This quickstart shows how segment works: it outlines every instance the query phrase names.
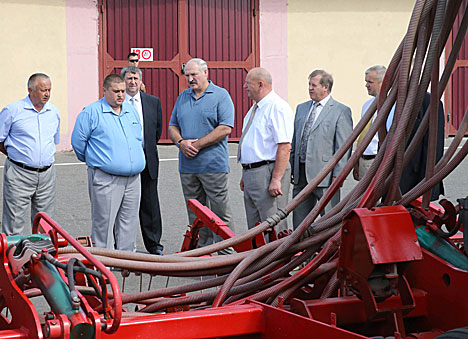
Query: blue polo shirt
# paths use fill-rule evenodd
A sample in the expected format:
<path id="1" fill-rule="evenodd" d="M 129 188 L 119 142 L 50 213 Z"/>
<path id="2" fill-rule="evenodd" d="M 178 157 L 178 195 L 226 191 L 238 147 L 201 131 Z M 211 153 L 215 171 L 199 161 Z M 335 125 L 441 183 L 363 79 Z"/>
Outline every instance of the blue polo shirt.
<path id="1" fill-rule="evenodd" d="M 54 157 L 56 152 L 56 144 L 59 144 L 60 130 L 60 117 L 58 109 L 52 104 L 48 102 L 45 104 L 40 112 L 36 110 L 28 95 L 27 97 L 11 104 L 5 107 L 0 113 L 0 142 L 3 142 L 9 157 L 13 160 L 24 164 L 31 167 L 39 168 L 51 165 L 54 161 Z"/>
<path id="2" fill-rule="evenodd" d="M 209 85 L 199 98 L 196 98 L 195 94 L 191 88 L 184 90 L 178 97 L 174 108 L 172 114 L 169 125 L 176 126 L 180 129 L 182 138 L 187 139 L 198 139 L 203 137 L 220 125 L 225 125 L 230 127 L 234 127 L 234 106 L 231 98 L 228 92 L 224 89 L 215 85 L 209 80 Z M 227 136 L 221 141 L 203 149 L 193 158 L 187 158 L 183 153 L 179 151 L 179 171 L 182 173 L 229 173 L 229 156 L 227 144 Z"/>
<path id="3" fill-rule="evenodd" d="M 78 115 L 73 131 L 71 140 L 73 148 L 79 160 L 84 161 L 90 168 L 98 168 L 107 173 L 115 175 L 128 176 L 134 175 L 139 173 L 145 168 L 145 159 L 142 144 L 142 126 L 137 112 L 133 106 L 125 102 L 122 105 L 120 115 L 116 114 L 104 98 L 84 108 L 82 112 Z"/>

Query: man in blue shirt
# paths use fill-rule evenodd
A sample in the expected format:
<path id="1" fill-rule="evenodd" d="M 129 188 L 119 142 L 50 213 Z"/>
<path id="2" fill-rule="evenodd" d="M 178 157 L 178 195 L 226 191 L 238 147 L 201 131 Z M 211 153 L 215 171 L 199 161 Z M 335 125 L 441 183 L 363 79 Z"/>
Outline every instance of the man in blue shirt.
<path id="1" fill-rule="evenodd" d="M 208 70 L 206 61 L 196 58 L 188 61 L 183 71 L 190 88 L 183 91 L 178 97 L 170 120 L 168 132 L 171 139 L 180 150 L 179 155 L 179 170 L 182 187 L 186 204 L 189 199 L 196 199 L 204 205 L 208 203 L 211 210 L 225 222 L 228 226 L 232 227 L 232 215 L 229 205 L 228 188 L 229 156 L 227 144 L 227 139 L 234 125 L 234 105 L 228 92 L 224 89 L 213 84 L 208 78 Z M 200 231 L 200 238 L 199 245 L 204 246 L 213 242 L 213 232 L 203 227 Z M 187 208 L 190 224 L 194 222 L 195 216 L 192 211 Z M 215 236 L 217 241 L 221 240 L 219 236 Z M 229 253 L 229 250 L 220 253 Z"/>
<path id="2" fill-rule="evenodd" d="M 142 144 L 142 128 L 138 114 L 134 107 L 124 101 L 126 88 L 124 80 L 118 74 L 111 74 L 104 79 L 104 97 L 96 102 L 84 108 L 77 118 L 72 135 L 72 145 L 79 160 L 86 162 L 88 169 L 88 186 L 91 203 L 92 225 L 92 239 L 97 247 L 131 251 L 136 249 L 136 235 L 138 228 L 138 214 L 140 199 L 140 172 L 145 168 L 145 161 Z"/>
<path id="3" fill-rule="evenodd" d="M 51 89 L 51 79 L 44 73 L 35 73 L 28 79 L 28 96 L 5 107 L 0 113 L 0 151 L 9 157 L 5 162 L 4 175 L 2 232 L 8 235 L 15 235 L 23 233 L 29 207 L 31 212 L 31 222 L 38 212 L 44 212 L 53 217 L 56 200 L 56 171 L 53 165 L 56 149 L 55 145 L 59 143 L 60 131 L 60 117 L 58 109 L 48 102 L 50 97 Z"/>

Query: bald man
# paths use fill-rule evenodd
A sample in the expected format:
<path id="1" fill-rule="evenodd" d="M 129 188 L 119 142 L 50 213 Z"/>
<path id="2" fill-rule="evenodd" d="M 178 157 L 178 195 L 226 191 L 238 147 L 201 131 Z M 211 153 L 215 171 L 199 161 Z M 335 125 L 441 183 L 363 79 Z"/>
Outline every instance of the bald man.
<path id="1" fill-rule="evenodd" d="M 247 75 L 244 86 L 248 95 L 255 103 L 244 117 L 242 135 L 239 143 L 238 160 L 243 166 L 240 188 L 244 193 L 244 201 L 249 229 L 275 213 L 286 205 L 289 192 L 289 186 L 290 170 L 289 159 L 294 127 L 293 113 L 289 104 L 275 93 L 272 88 L 272 76 L 265 68 L 253 68 Z M 285 219 L 277 226 L 277 232 L 287 228 L 287 223 Z"/>

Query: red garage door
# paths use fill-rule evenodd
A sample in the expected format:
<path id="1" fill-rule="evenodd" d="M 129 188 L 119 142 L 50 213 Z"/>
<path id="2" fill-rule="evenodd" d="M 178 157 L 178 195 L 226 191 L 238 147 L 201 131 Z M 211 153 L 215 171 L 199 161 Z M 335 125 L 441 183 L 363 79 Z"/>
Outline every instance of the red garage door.
<path id="1" fill-rule="evenodd" d="M 454 135 L 459 127 L 463 118 L 465 111 L 468 106 L 468 37 L 466 36 L 462 45 L 450 79 L 445 94 L 445 111 L 447 120 L 446 129 L 446 135 Z M 448 59 L 451 50 L 464 14 L 467 9 L 468 0 L 463 0 L 457 18 L 454 23 L 453 30 L 448 41 L 446 51 L 446 59 Z"/>
<path id="2" fill-rule="evenodd" d="M 186 88 L 186 82 L 181 70 L 186 62 L 193 57 L 203 58 L 208 62 L 210 79 L 216 84 L 227 89 L 230 93 L 236 108 L 235 128 L 231 134 L 231 140 L 238 140 L 241 134 L 242 118 L 251 104 L 242 86 L 248 70 L 259 65 L 257 0 L 101 0 L 99 4 L 100 12 L 100 82 L 108 74 L 118 71 L 127 64 L 126 58 L 132 47 L 153 48 L 153 61 L 141 61 L 139 65 L 143 72 L 143 78 L 148 92 L 161 98 L 163 110 L 164 128 L 161 142 L 168 142 L 167 126 L 178 94 Z"/>

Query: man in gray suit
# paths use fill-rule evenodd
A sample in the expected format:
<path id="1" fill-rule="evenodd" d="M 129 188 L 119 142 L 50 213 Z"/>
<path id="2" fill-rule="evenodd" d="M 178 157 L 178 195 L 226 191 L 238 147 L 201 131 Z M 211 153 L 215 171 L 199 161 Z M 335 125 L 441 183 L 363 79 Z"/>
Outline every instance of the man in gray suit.
<path id="1" fill-rule="evenodd" d="M 324 70 L 315 70 L 309 76 L 309 93 L 311 100 L 298 105 L 295 116 L 294 131 L 290 160 L 293 171 L 292 181 L 294 185 L 293 192 L 293 197 L 297 195 L 324 167 L 349 136 L 353 130 L 352 114 L 350 108 L 334 100 L 330 95 L 333 84 L 333 77 Z M 346 155 L 323 180 L 306 200 L 293 211 L 293 225 L 295 230 L 308 214 L 338 175 L 351 155 L 351 148 Z M 335 195 L 322 213 L 323 215 L 340 201 L 340 190 Z"/>

